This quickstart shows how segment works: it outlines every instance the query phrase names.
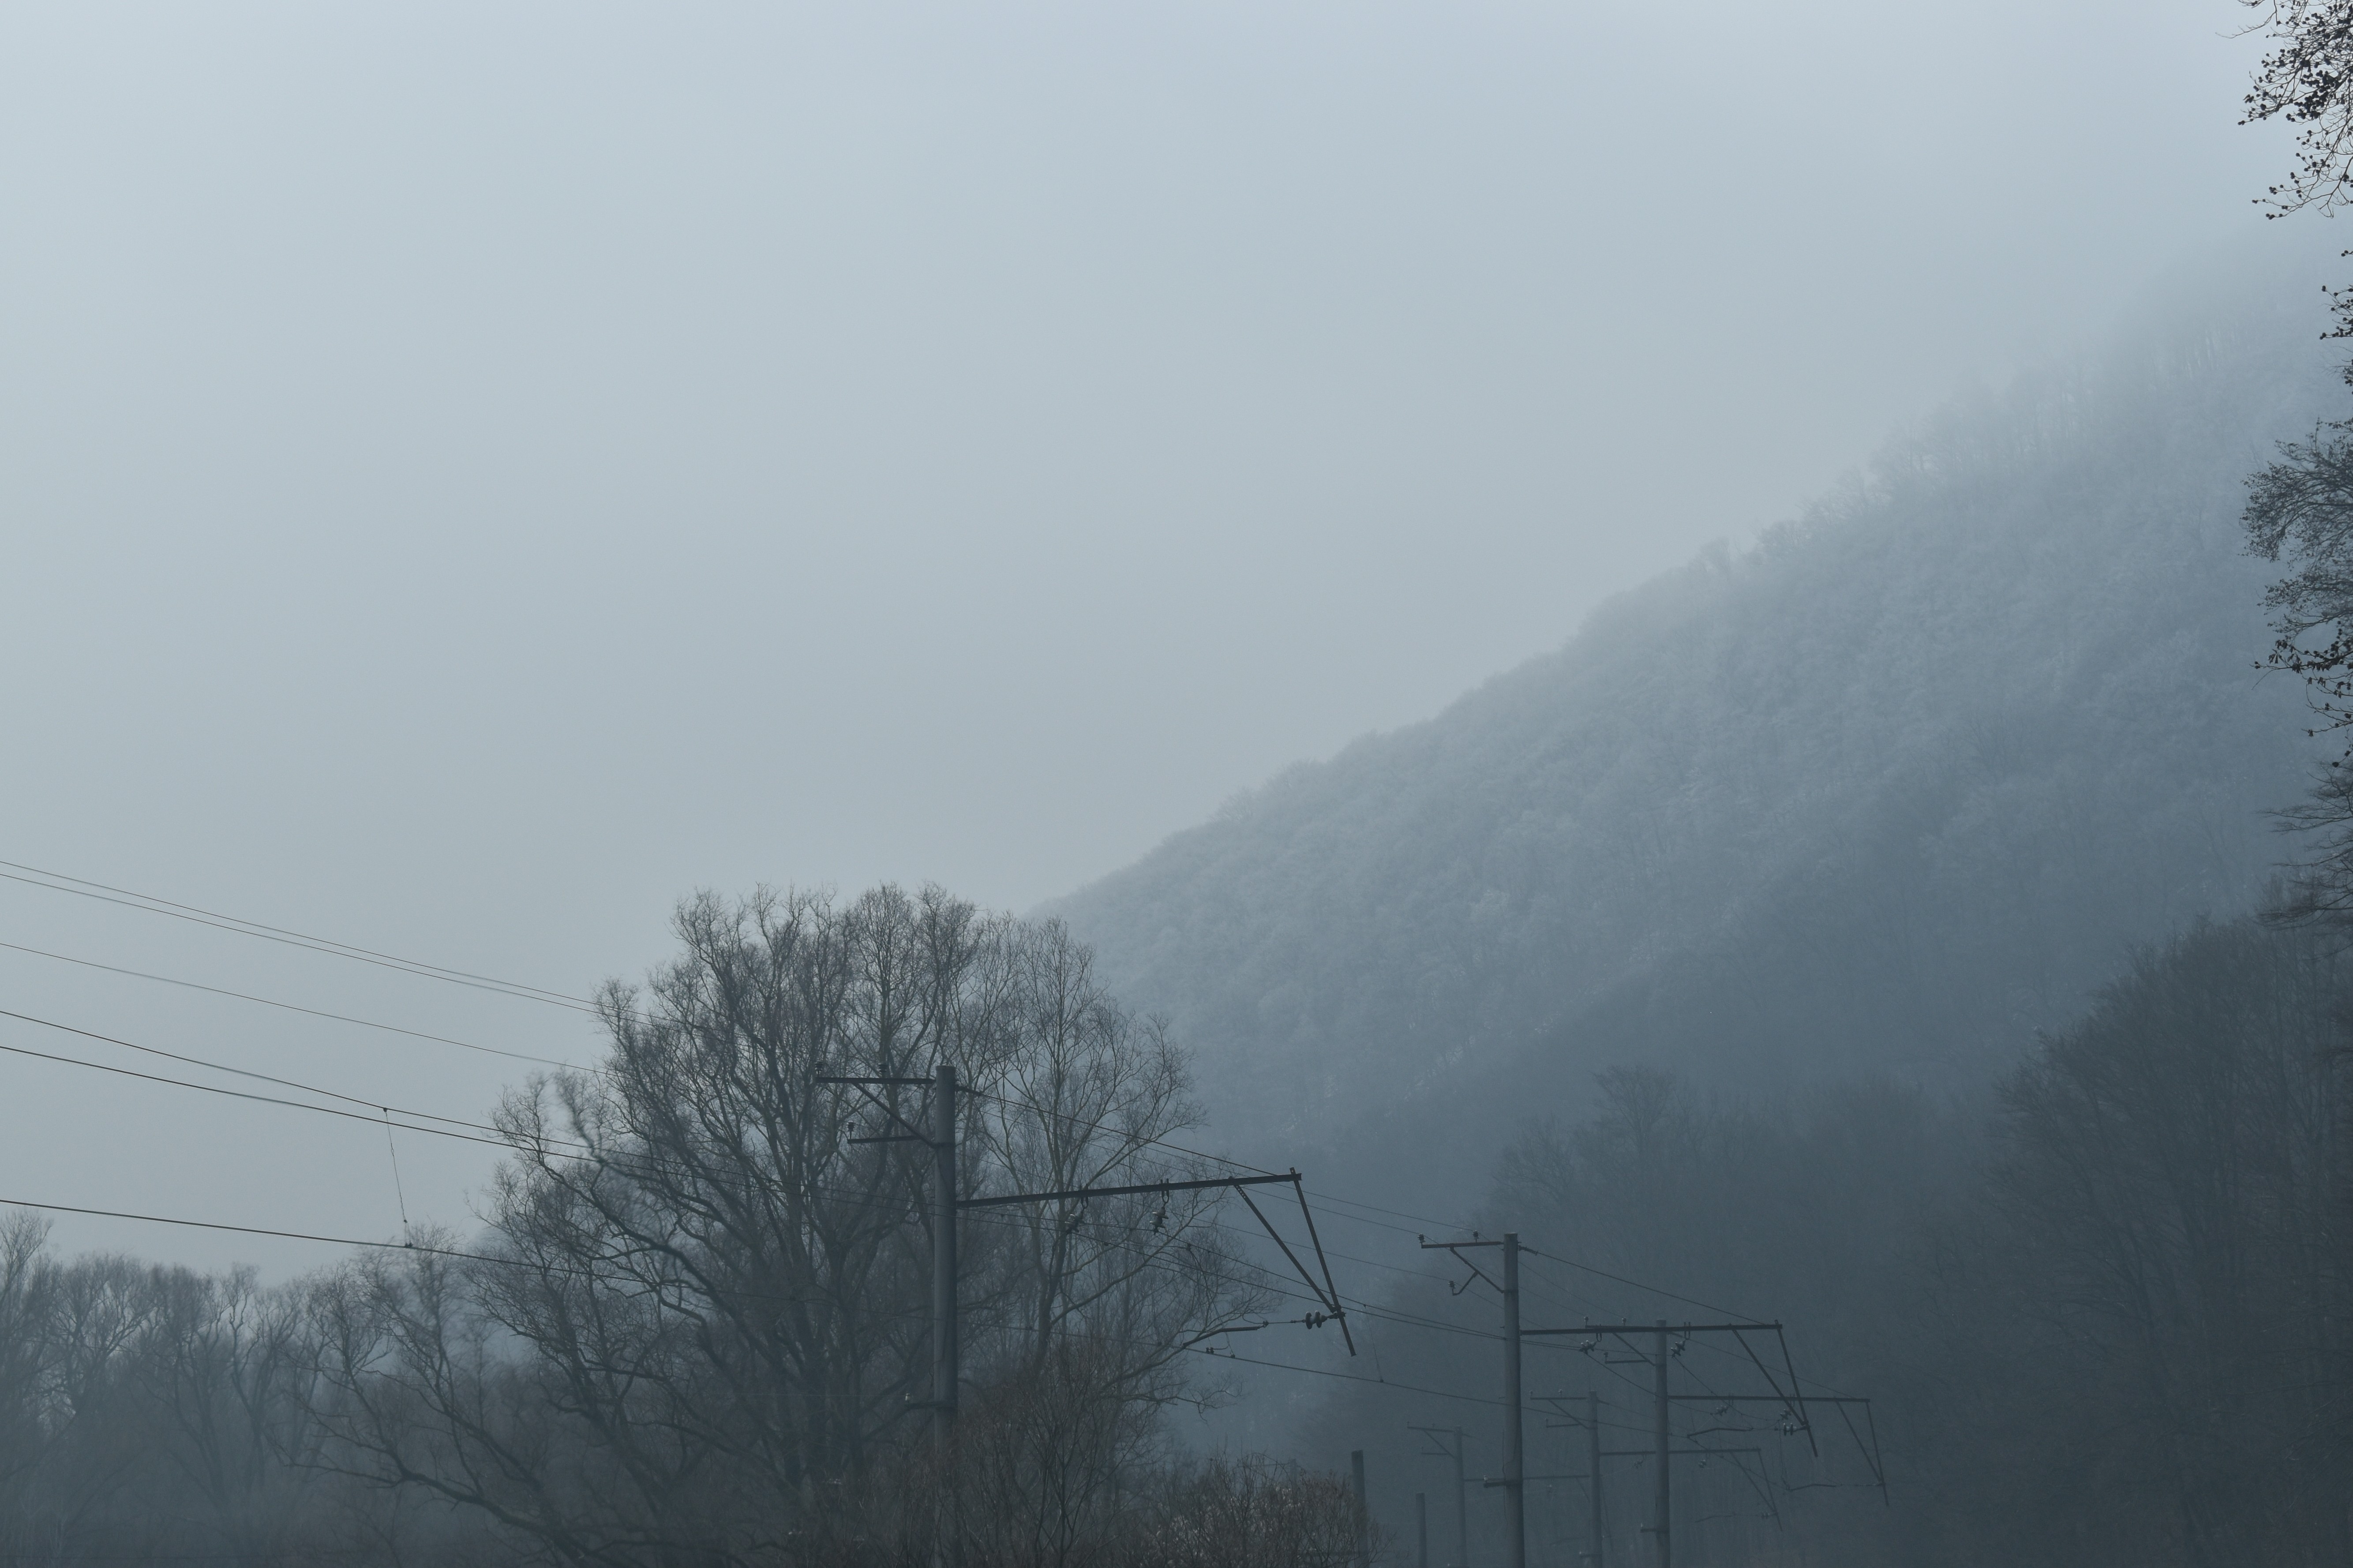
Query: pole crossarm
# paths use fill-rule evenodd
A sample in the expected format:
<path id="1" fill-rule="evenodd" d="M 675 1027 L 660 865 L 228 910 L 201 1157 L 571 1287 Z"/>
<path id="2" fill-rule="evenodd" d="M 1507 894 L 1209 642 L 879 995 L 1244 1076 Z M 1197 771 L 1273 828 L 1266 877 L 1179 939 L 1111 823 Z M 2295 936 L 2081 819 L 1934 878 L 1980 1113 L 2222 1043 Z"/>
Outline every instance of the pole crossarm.
<path id="1" fill-rule="evenodd" d="M 1478 1279 L 1487 1283 L 1491 1289 L 1501 1289 L 1490 1279 L 1472 1261 L 1461 1256 L 1461 1249 L 1503 1246 L 1499 1239 L 1475 1239 L 1468 1241 L 1430 1243 L 1424 1237 L 1417 1237 L 1422 1250 L 1448 1250 Z M 1459 1295 L 1470 1286 L 1466 1279 L 1460 1288 L 1449 1281 L 1450 1295 Z"/>
<path id="2" fill-rule="evenodd" d="M 1678 1448 L 1671 1450 L 1672 1457 L 1720 1457 L 1764 1453 L 1760 1447 L 1715 1448 L 1704 1447 Z M 1590 1477 L 1585 1473 L 1559 1473 L 1556 1474 L 1531 1474 L 1520 1479 L 1525 1482 L 1588 1482 Z M 1646 1449 L 1604 1450 L 1599 1457 L 1605 1458 L 1650 1458 L 1655 1457 L 1655 1450 Z M 1490 1489 L 1515 1484 L 1502 1479 L 1483 1479 L 1481 1484 Z"/>
<path id="3" fill-rule="evenodd" d="M 1656 1333 L 1661 1324 L 1603 1324 L 1588 1323 L 1577 1327 L 1525 1329 L 1521 1330 L 1524 1336 L 1556 1335 Z M 1664 1324 L 1668 1332 L 1678 1335 L 1703 1332 L 1780 1331 L 1782 1324 L 1773 1323 Z"/>
<path id="4" fill-rule="evenodd" d="M 1465 1475 L 1465 1448 L 1467 1436 L 1463 1428 L 1430 1426 L 1409 1424 L 1409 1430 L 1426 1436 L 1436 1447 L 1416 1451 L 1422 1457 L 1444 1458 L 1452 1461 L 1456 1534 L 1456 1552 L 1448 1568 L 1469 1568 L 1467 1518 L 1467 1482 Z M 1443 1439 L 1452 1437 L 1451 1446 Z"/>
<path id="5" fill-rule="evenodd" d="M 1785 1327 L 1780 1321 L 1760 1322 L 1618 1324 L 1588 1323 L 1574 1328 L 1529 1329 L 1521 1331 L 1524 1336 L 1593 1336 L 1668 1332 L 1687 1337 L 1694 1333 L 1730 1332 L 1775 1393 L 1774 1401 L 1784 1405 L 1797 1428 L 1806 1436 L 1810 1450 L 1819 1457 L 1819 1444 L 1801 1406 L 1804 1402 L 1796 1395 L 1797 1378 L 1789 1360 Z M 1782 1394 L 1779 1380 L 1767 1369 L 1744 1336 L 1750 1332 L 1775 1334 L 1781 1345 L 1791 1390 Z"/>
<path id="6" fill-rule="evenodd" d="M 1227 1189 L 1234 1189 L 1316 1299 L 1323 1311 L 1297 1321 L 1314 1329 L 1327 1321 L 1339 1324 L 1350 1355 L 1356 1353 L 1347 1320 L 1304 1196 L 1302 1174 L 1294 1169 L 1287 1173 L 1219 1177 L 960 1198 L 955 1205 L 959 1210 L 1018 1204 Z M 1243 1188 L 1285 1184 L 1294 1186 L 1322 1272 L 1321 1280 L 1305 1266 Z"/>
<path id="7" fill-rule="evenodd" d="M 1868 1405 L 1873 1402 L 1868 1398 L 1851 1396 L 1753 1394 L 1674 1394 L 1670 1397 L 1675 1401 L 1704 1404 L 1750 1403 L 1783 1404 Z"/>
<path id="8" fill-rule="evenodd" d="M 1020 1203 L 1180 1192 L 1295 1182 L 1295 1174 L 1226 1177 L 1203 1180 L 1161 1182 L 1107 1187 L 1092 1187 L 959 1199 L 959 1208 L 975 1208 Z"/>

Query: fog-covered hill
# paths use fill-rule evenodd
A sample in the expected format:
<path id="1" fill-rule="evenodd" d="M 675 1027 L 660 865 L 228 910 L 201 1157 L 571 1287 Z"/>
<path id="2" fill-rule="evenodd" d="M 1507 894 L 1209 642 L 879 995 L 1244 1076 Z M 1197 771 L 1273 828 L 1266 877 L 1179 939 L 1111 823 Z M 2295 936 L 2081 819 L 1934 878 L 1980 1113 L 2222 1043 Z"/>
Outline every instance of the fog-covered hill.
<path id="1" fill-rule="evenodd" d="M 1129 1002 L 1166 1015 L 1194 1051 L 1221 1140 L 1238 1152 L 1424 1181 L 1444 1162 L 1392 1157 L 1406 1142 L 1448 1149 L 1465 1182 L 1486 1167 L 1485 1130 L 1575 1099 L 1591 1067 L 1635 1058 L 1703 1068 L 1710 1080 L 1756 1085 L 1860 1069 L 1972 1082 L 2079 1006 L 2135 942 L 2251 905 L 2288 848 L 2262 814 L 2298 795 L 2311 758 L 2292 683 L 2261 677 L 2263 566 L 2239 550 L 2242 476 L 2343 402 L 2307 292 L 2266 282 L 2226 311 L 2174 310 L 2097 363 L 2031 376 L 1894 445 L 1868 477 L 1744 551 L 1715 551 L 1602 608 L 1559 650 L 1489 681 L 1433 719 L 1294 769 L 1053 909 L 1098 946 L 1105 974 Z"/>

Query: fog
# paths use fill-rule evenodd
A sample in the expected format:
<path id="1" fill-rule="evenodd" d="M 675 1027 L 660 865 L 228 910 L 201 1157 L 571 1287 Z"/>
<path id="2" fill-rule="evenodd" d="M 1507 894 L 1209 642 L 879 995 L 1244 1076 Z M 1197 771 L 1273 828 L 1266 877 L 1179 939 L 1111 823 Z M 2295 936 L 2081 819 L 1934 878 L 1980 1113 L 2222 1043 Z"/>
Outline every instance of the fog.
<path id="1" fill-rule="evenodd" d="M 1113 868 L 1289 762 L 1407 721 L 1568 633 L 1600 597 L 1790 510 L 1940 399 L 2093 332 L 2168 265 L 2262 226 L 2248 199 L 2284 154 L 2278 136 L 2232 123 L 2251 47 L 2226 5 L 1704 6 L 1618 15 L 1535 6 L 11 7 L 0 26 L 0 460 L 6 475 L 6 858 L 571 994 L 659 958 L 670 904 L 691 888 L 936 879 L 992 906 L 1023 908 Z M 332 1130 L 17 1063 L 0 1192 L 343 1231 L 383 1226 L 382 1174 Z M 592 1047 L 577 1022 L 8 884 L 0 940 L 565 1058 Z M 0 964 L 19 1011 L 282 1073 L 310 1063 L 471 1116 L 507 1079 L 496 1061 L 320 1027 L 10 952 Z M 431 1211 L 452 1215 L 483 1168 L 458 1155 L 411 1173 Z M 303 1254 L 141 1232 L 142 1250 L 198 1259 Z"/>
<path id="2" fill-rule="evenodd" d="M 62 6 L 0 9 L 0 1214 L 48 1213 L 47 1252 L 0 1229 L 0 1552 L 619 1562 L 691 1515 L 702 1561 L 759 1561 L 795 1530 L 906 1531 L 943 1459 L 902 1425 L 927 1386 L 920 1184 L 864 1112 L 792 1100 L 816 1072 L 970 1067 L 969 1191 L 1047 1190 L 970 1224 L 970 1451 L 995 1464 L 1025 1420 L 1113 1411 L 1074 1439 L 1109 1560 L 1155 1564 L 1178 1525 L 1282 1504 L 1344 1551 L 1359 1514 L 1333 1473 L 1368 1450 L 1377 1520 L 1402 1530 L 1415 1422 L 1489 1420 L 1494 1302 L 1422 1256 L 1420 1230 L 1527 1233 L 1533 1310 L 1642 1321 L 1710 1300 L 1788 1317 L 1810 1377 L 1876 1391 L 1913 1510 L 1757 1521 L 1726 1471 L 1688 1494 L 1693 1562 L 2036 1561 L 2083 1531 L 2080 1561 L 2225 1563 L 2250 1530 L 2341 1552 L 2350 1448 L 2279 1446 L 2342 1415 L 2338 1252 L 2342 944 L 2250 919 L 2282 886 L 2269 821 L 2322 759 L 2293 680 L 2260 679 L 2270 566 L 2244 551 L 2245 476 L 2343 404 L 2321 288 L 2353 266 L 2319 215 L 2269 224 L 2254 200 L 2294 165 L 2285 129 L 2236 124 L 2259 46 L 2232 0 L 1952 6 L 1275 4 Z M 1226 1171 L 1199 1149 L 1308 1174 L 1337 1276 L 1287 1271 L 1216 1194 L 1103 1200 L 1101 1186 Z M 638 1031 L 554 1152 L 480 1124 L 536 1072 L 606 1060 L 611 1022 Z M 1017 1466 L 969 1474 L 971 1567 L 1018 1561 Z M 756 1152 L 701 1187 L 677 1106 L 759 1124 Z M 2128 1447 L 2226 1456 L 2206 1502 L 2160 1472 L 2092 1473 Z M 1301 1458 L 1322 1479 L 1162 1465 L 1188 1445 Z M 583 1000 L 676 959 L 660 1027 Z M 499 1251 L 425 1310 L 438 1256 L 381 1247 L 418 1237 Z M 748 1193 L 684 1281 L 670 1247 L 746 1169 Z M 1783 1489 L 1866 1489 L 1858 1447 L 1778 1472 Z M 461 1405 L 535 1456 L 480 1483 Z M 1165 1415 L 1225 1381 L 1238 1402 L 1169 1449 Z M 208 1270 L 258 1265 L 255 1287 L 90 1260 L 100 1250 Z M 818 1263 L 766 1250 L 803 1225 L 854 1238 Z M 799 1341 L 744 1301 L 841 1307 Z M 678 1459 L 599 1468 L 646 1433 L 685 1433 Z M 237 1478 L 219 1468 L 219 1402 L 251 1439 Z M 577 1393 L 635 1355 L 653 1370 L 612 1400 Z M 585 1302 L 610 1343 L 544 1329 Z M 922 994 L 906 1051 L 874 1020 Z M 1547 1493 L 1545 1552 L 1583 1524 Z M 1630 1482 L 1612 1552 L 1643 1551 Z"/>

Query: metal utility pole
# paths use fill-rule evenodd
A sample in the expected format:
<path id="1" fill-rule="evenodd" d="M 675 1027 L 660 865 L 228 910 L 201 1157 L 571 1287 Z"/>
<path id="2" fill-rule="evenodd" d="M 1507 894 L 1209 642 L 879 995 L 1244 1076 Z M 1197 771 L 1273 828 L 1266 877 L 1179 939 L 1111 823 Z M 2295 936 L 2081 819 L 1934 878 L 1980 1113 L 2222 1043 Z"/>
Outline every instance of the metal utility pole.
<path id="1" fill-rule="evenodd" d="M 1785 1405 L 1794 1431 L 1804 1431 L 1811 1447 L 1814 1434 L 1805 1417 L 1781 1323 L 1727 1323 L 1672 1325 L 1663 1320 L 1651 1324 L 1587 1324 L 1574 1328 L 1544 1328 L 1524 1331 L 1531 1336 L 1583 1335 L 1589 1352 L 1599 1336 L 1653 1335 L 1655 1385 L 1655 1423 L 1653 1460 L 1657 1467 L 1653 1524 L 1649 1528 L 1656 1539 L 1658 1568 L 1672 1568 L 1669 1471 L 1672 1400 L 1669 1385 L 1670 1336 L 1676 1333 L 1686 1339 L 1696 1333 L 1731 1333 L 1774 1390 L 1773 1400 Z M 1744 1336 L 1750 1332 L 1773 1334 L 1781 1341 L 1782 1357 L 1789 1385 L 1787 1394 Z"/>
<path id="2" fill-rule="evenodd" d="M 1656 1539 L 1658 1568 L 1672 1568 L 1670 1528 L 1670 1416 L 1668 1329 L 1662 1320 L 1655 1329 L 1655 1437 L 1656 1470 L 1653 1532 Z"/>
<path id="3" fill-rule="evenodd" d="M 817 1076 L 814 1083 L 855 1088 L 881 1115 L 887 1131 L 846 1139 L 852 1145 L 917 1142 L 930 1147 L 934 1159 L 932 1231 L 932 1429 L 943 1482 L 933 1554 L 934 1568 L 955 1568 L 960 1557 L 960 1524 L 955 1516 L 953 1453 L 960 1381 L 957 1217 L 961 1209 L 1220 1189 L 1233 1189 L 1308 1285 L 1322 1310 L 1299 1320 L 1311 1328 L 1335 1321 L 1354 1355 L 1353 1336 L 1309 1209 L 1300 1173 L 1267 1173 L 964 1197 L 957 1193 L 957 1068 L 943 1060 L 930 1078 Z M 1316 1278 L 1251 1198 L 1247 1188 L 1277 1184 L 1293 1185 L 1322 1277 Z M 876 1089 L 927 1087 L 932 1092 L 928 1126 L 918 1129 Z"/>
<path id="4" fill-rule="evenodd" d="M 1432 1455 L 1429 1449 L 1420 1452 L 1430 1457 L 1447 1457 L 1452 1461 L 1455 1506 L 1456 1543 L 1455 1555 L 1449 1568 L 1468 1568 L 1467 1527 L 1467 1483 L 1465 1474 L 1465 1432 L 1460 1427 L 1441 1428 L 1409 1425 L 1409 1429 L 1428 1436 L 1435 1441 L 1449 1437 L 1453 1440 L 1451 1447 L 1440 1441 L 1438 1452 Z"/>
<path id="5" fill-rule="evenodd" d="M 934 1074 L 930 1140 L 935 1161 L 933 1264 L 933 1391 L 934 1443 L 942 1466 L 950 1464 L 959 1390 L 957 1215 L 957 1068 L 942 1061 Z"/>
<path id="6" fill-rule="evenodd" d="M 939 1478 L 932 1556 L 933 1568 L 955 1568 L 960 1559 L 960 1525 L 955 1504 L 954 1438 L 959 1381 L 957 1274 L 956 1068 L 942 1061 L 930 1078 L 818 1076 L 813 1082 L 856 1089 L 882 1116 L 887 1131 L 846 1140 L 855 1145 L 915 1142 L 928 1147 L 934 1156 L 931 1225 L 933 1289 L 931 1338 L 933 1436 Z M 917 1128 L 898 1112 L 895 1093 L 886 1099 L 876 1090 L 927 1087 L 933 1093 L 927 1126 Z"/>
<path id="7" fill-rule="evenodd" d="M 1603 1503 L 1602 1451 L 1599 1417 L 1599 1397 L 1597 1392 L 1589 1391 L 1586 1397 L 1588 1442 L 1589 1563 L 1592 1568 L 1604 1568 L 1605 1531 Z"/>
<path id="8" fill-rule="evenodd" d="M 1526 1547 L 1523 1439 L 1524 1436 L 1519 1298 L 1519 1240 L 1517 1233 L 1505 1233 L 1498 1242 L 1475 1238 L 1467 1242 L 1420 1243 L 1423 1249 L 1449 1249 L 1475 1271 L 1477 1267 L 1460 1258 L 1463 1249 L 1498 1246 L 1502 1250 L 1502 1282 L 1498 1288 L 1503 1300 L 1505 1418 L 1504 1435 L 1504 1475 L 1488 1485 L 1504 1488 L 1508 1499 L 1506 1535 L 1508 1568 L 1526 1568 Z"/>
<path id="9" fill-rule="evenodd" d="M 1583 1396 L 1585 1410 L 1582 1419 L 1569 1415 L 1565 1405 L 1570 1395 L 1538 1396 L 1546 1403 L 1553 1405 L 1565 1418 L 1564 1422 L 1546 1426 L 1582 1426 L 1588 1433 L 1588 1469 L 1582 1478 L 1567 1474 L 1558 1478 L 1526 1477 L 1523 1479 L 1584 1479 L 1588 1488 L 1589 1543 L 1580 1559 L 1597 1568 L 1601 1568 L 1605 1554 L 1605 1518 L 1603 1494 L 1603 1458 L 1613 1456 L 1603 1451 L 1599 1414 L 1599 1403 L 1598 1392 L 1589 1391 Z"/>
<path id="10" fill-rule="evenodd" d="M 1502 1258 L 1505 1401 L 1505 1485 L 1508 1489 L 1510 1514 L 1507 1534 L 1509 1568 L 1526 1568 L 1523 1405 L 1519 1284 L 1519 1244 L 1517 1233 L 1507 1233 L 1503 1237 Z"/>

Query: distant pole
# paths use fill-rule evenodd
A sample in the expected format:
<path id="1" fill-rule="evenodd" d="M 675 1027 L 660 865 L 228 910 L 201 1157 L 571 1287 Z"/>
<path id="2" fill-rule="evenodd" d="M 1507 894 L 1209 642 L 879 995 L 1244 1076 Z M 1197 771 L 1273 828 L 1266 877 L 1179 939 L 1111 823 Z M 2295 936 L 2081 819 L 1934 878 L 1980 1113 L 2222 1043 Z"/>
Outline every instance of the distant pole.
<path id="1" fill-rule="evenodd" d="M 1356 1568 L 1370 1568 L 1369 1525 L 1364 1450 L 1356 1450 L 1351 1452 L 1351 1485 L 1356 1506 L 1355 1548 L 1353 1559 Z"/>
<path id="2" fill-rule="evenodd" d="M 1415 1496 L 1415 1512 L 1417 1545 L 1416 1568 L 1430 1568 L 1427 1498 L 1426 1493 L 1417 1492 Z"/>
<path id="3" fill-rule="evenodd" d="M 1589 1561 L 1592 1568 L 1604 1568 L 1604 1518 L 1602 1487 L 1602 1447 L 1599 1429 L 1598 1393 L 1589 1390 L 1587 1398 L 1587 1426 L 1588 1437 Z"/>
<path id="4" fill-rule="evenodd" d="M 933 1431 L 943 1486 L 940 1525 L 934 1533 L 934 1568 L 954 1568 L 959 1558 L 958 1528 L 953 1499 L 954 1440 L 959 1386 L 957 1216 L 957 1068 L 943 1061 L 934 1074 L 931 1142 L 934 1152 L 934 1204 L 933 1242 Z"/>
<path id="5" fill-rule="evenodd" d="M 1453 1568 L 1469 1568 L 1467 1540 L 1467 1482 L 1464 1471 L 1466 1441 L 1464 1429 L 1455 1428 L 1453 1457 L 1456 1537 L 1456 1553 Z"/>
<path id="6" fill-rule="evenodd" d="M 1659 1568 L 1672 1568 L 1670 1529 L 1670 1415 L 1668 1330 L 1665 1321 L 1660 1321 L 1655 1330 L 1655 1482 L 1654 1527 Z"/>
<path id="7" fill-rule="evenodd" d="M 1507 1528 L 1509 1568 L 1526 1568 L 1525 1511 L 1525 1505 L 1519 1273 L 1519 1239 L 1516 1233 L 1505 1233 L 1502 1239 L 1504 1378 L 1506 1407 L 1504 1435 L 1504 1480 L 1510 1513 Z"/>

